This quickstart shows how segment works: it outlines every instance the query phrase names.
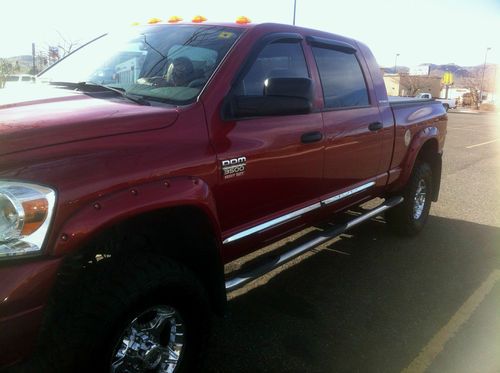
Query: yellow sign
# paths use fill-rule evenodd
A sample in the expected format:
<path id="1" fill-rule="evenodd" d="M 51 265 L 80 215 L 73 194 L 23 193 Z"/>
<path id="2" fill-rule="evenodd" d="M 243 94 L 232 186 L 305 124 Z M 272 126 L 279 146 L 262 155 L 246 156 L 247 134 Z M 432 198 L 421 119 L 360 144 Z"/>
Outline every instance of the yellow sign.
<path id="1" fill-rule="evenodd" d="M 224 31 L 220 33 L 218 37 L 220 38 L 218 39 L 228 39 L 232 38 L 235 34 L 231 32 Z"/>
<path id="2" fill-rule="evenodd" d="M 454 81 L 454 77 L 452 73 L 448 71 L 446 71 L 443 76 L 442 79 L 442 83 L 445 85 L 452 85 Z"/>

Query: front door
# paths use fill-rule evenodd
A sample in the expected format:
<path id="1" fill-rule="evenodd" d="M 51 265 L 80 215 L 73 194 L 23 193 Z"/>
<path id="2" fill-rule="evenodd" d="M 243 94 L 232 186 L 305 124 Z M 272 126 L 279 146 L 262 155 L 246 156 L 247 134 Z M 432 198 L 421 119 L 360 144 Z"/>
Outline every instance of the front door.
<path id="1" fill-rule="evenodd" d="M 214 192 L 225 244 L 236 242 L 247 242 L 253 238 L 260 242 L 299 223 L 304 216 L 320 207 L 319 198 L 323 168 L 323 124 L 321 112 L 308 114 L 262 117 L 232 120 L 219 123 L 220 127 L 212 139 L 218 159 L 220 180 Z M 309 72 L 304 56 L 301 38 L 287 40 L 278 39 L 265 45 L 242 73 L 232 90 L 233 94 L 241 96 L 263 95 L 265 80 L 270 77 L 309 77 Z M 321 136 L 315 141 L 304 141 L 304 134 L 312 134 Z"/>

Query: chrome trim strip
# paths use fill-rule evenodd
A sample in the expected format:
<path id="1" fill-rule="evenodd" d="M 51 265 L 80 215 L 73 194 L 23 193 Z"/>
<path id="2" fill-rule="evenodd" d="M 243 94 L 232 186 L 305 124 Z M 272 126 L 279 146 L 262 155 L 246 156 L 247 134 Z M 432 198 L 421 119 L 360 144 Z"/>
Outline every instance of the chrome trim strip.
<path id="1" fill-rule="evenodd" d="M 287 221 L 294 219 L 304 214 L 319 208 L 322 206 L 320 202 L 314 204 L 279 217 L 258 225 L 238 233 L 227 238 L 223 242 L 223 244 L 226 244 L 248 236 L 280 224 Z"/>
<path id="2" fill-rule="evenodd" d="M 321 201 L 322 204 L 327 205 L 340 200 L 348 197 L 354 194 L 358 193 L 371 187 L 375 185 L 374 181 L 367 183 L 355 188 Z"/>

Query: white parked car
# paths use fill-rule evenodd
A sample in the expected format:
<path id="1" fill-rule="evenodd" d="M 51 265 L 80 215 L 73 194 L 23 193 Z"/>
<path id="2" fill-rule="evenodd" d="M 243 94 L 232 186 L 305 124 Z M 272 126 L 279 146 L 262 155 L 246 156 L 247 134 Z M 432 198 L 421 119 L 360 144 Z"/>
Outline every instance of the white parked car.
<path id="1" fill-rule="evenodd" d="M 443 105 L 447 112 L 450 108 L 455 109 L 457 106 L 456 99 L 435 98 L 434 98 L 436 101 L 440 101 Z M 425 99 L 433 99 L 432 95 L 429 93 L 420 93 L 416 96 L 416 98 Z"/>
<path id="2" fill-rule="evenodd" d="M 4 88 L 16 87 L 17 86 L 22 85 L 31 84 L 35 83 L 35 76 L 26 74 L 19 74 L 15 75 L 8 75 L 5 80 L 5 83 Z"/>

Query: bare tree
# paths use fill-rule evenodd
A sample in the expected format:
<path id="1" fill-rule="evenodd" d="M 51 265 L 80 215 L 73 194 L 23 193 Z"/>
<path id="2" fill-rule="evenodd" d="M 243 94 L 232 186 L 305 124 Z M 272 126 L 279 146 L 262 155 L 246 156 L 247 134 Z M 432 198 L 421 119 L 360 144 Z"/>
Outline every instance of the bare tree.
<path id="1" fill-rule="evenodd" d="M 460 77 L 456 78 L 456 86 L 466 88 L 471 92 L 469 93 L 464 101 L 469 105 L 478 107 L 481 100 L 479 96 L 482 85 L 483 93 L 490 92 L 490 93 L 495 91 L 496 70 L 496 66 L 492 64 L 486 66 L 484 77 L 483 80 L 483 68 L 482 66 L 474 68 L 468 70 L 467 74 Z"/>
<path id="2" fill-rule="evenodd" d="M 437 82 L 435 77 L 431 77 L 427 76 L 417 75 L 401 74 L 400 81 L 401 91 L 404 90 L 404 96 L 414 96 L 421 92 L 430 93 L 434 95 L 438 95 L 440 93 L 436 91 L 440 89 L 440 85 L 436 87 Z"/>
<path id="3" fill-rule="evenodd" d="M 60 40 L 57 44 L 57 48 L 61 51 L 60 58 L 61 58 L 71 53 L 80 43 L 79 41 L 68 37 L 65 37 L 61 32 L 57 31 L 56 31 L 59 36 Z"/>
<path id="4" fill-rule="evenodd" d="M 75 50 L 79 46 L 80 42 L 69 37 L 65 37 L 60 31 L 56 30 L 56 32 L 59 38 L 57 42 L 49 44 L 45 44 L 45 46 L 41 48 L 37 51 L 36 58 L 37 71 L 39 72 L 43 70 L 49 66 L 55 63 L 62 58 L 66 56 Z"/>
<path id="5" fill-rule="evenodd" d="M 0 59 L 0 88 L 4 88 L 5 84 L 6 77 L 14 72 L 14 66 L 8 60 L 4 59 Z"/>
<path id="6" fill-rule="evenodd" d="M 418 76 L 406 75 L 401 75 L 400 82 L 401 88 L 404 89 L 404 95 L 407 96 L 415 96 L 418 92 L 420 88 L 420 77 Z"/>
<path id="7" fill-rule="evenodd" d="M 467 100 L 463 101 L 473 106 L 478 107 L 480 99 L 479 96 L 479 92 L 481 84 L 481 74 L 478 69 L 478 71 L 473 71 L 468 73 L 467 76 L 461 78 L 457 80 L 457 85 L 468 89 L 470 93 L 467 96 Z"/>

